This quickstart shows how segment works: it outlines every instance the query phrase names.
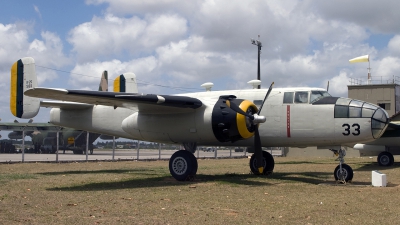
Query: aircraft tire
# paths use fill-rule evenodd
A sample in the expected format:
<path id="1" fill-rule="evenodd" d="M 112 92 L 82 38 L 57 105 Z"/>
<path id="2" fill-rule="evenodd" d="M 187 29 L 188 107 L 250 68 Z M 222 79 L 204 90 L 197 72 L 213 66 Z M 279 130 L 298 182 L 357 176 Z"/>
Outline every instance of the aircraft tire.
<path id="1" fill-rule="evenodd" d="M 346 164 L 342 164 L 342 170 L 344 174 L 344 180 L 347 182 L 351 181 L 353 178 L 353 170 L 350 166 Z M 334 176 L 336 181 L 339 180 L 340 175 L 340 165 L 339 165 L 335 168 L 334 172 Z"/>
<path id="2" fill-rule="evenodd" d="M 193 152 L 190 156 L 191 157 L 194 164 L 192 172 L 192 175 L 193 177 L 197 174 L 198 166 L 197 158 L 195 156 Z"/>
<path id="3" fill-rule="evenodd" d="M 263 151 L 262 152 L 264 160 L 264 170 L 263 175 L 271 175 L 274 169 L 274 159 L 272 155 L 269 152 Z M 257 161 L 254 154 L 251 156 L 250 163 L 250 168 L 253 174 L 258 175 L 260 175 L 257 168 Z"/>
<path id="4" fill-rule="evenodd" d="M 196 174 L 197 173 L 198 165 L 196 157 L 190 152 L 186 150 L 179 150 L 172 155 L 169 161 L 169 169 L 171 174 L 176 180 L 181 181 L 185 181 L 192 180 Z"/>
<path id="5" fill-rule="evenodd" d="M 378 155 L 377 159 L 379 166 L 392 166 L 394 163 L 394 159 L 393 154 L 392 154 L 389 152 L 382 152 Z"/>

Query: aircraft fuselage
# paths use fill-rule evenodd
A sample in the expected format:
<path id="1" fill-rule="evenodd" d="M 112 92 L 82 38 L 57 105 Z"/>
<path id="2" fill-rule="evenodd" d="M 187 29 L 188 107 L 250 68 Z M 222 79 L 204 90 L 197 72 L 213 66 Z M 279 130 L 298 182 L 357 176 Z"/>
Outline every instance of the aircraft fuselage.
<path id="1" fill-rule="evenodd" d="M 313 103 L 313 93 L 324 92 L 321 88 L 276 88 L 271 93 L 264 105 L 261 114 L 266 117 L 266 122 L 258 124 L 262 146 L 296 146 L 300 147 L 313 146 L 331 146 L 344 145 L 351 146 L 360 141 L 371 141 L 379 137 L 386 126 L 387 115 L 385 111 L 377 106 L 371 104 L 344 98 L 327 97 Z M 232 142 L 222 142 L 216 137 L 212 126 L 213 118 L 212 113 L 220 96 L 233 94 L 239 99 L 245 99 L 251 101 L 258 107 L 268 90 L 262 89 L 221 91 L 191 93 L 179 95 L 196 98 L 202 101 L 203 105 L 197 109 L 191 109 L 185 112 L 179 113 L 152 112 L 152 113 L 131 109 L 98 105 L 86 109 L 76 110 L 67 110 L 56 108 L 51 110 L 50 122 L 57 125 L 132 139 L 169 143 L 195 142 L 199 145 L 219 145 L 248 146 L 252 145 L 253 139 L 249 138 Z M 302 102 L 296 99 L 298 94 L 307 93 L 306 99 Z M 383 114 L 378 119 L 382 119 L 382 124 L 376 125 L 376 121 L 371 117 Z"/>

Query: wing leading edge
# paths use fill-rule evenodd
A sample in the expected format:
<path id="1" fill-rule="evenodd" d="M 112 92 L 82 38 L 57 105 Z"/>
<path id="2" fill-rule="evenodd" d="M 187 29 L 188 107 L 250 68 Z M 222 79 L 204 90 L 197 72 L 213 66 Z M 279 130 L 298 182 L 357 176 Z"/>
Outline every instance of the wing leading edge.
<path id="1" fill-rule="evenodd" d="M 197 109 L 203 105 L 199 99 L 185 96 L 159 95 L 149 94 L 124 93 L 118 92 L 106 92 L 96 91 L 74 90 L 45 88 L 34 88 L 24 92 L 24 94 L 31 97 L 43 98 L 57 100 L 82 103 L 96 105 L 100 105 L 111 106 L 115 108 L 120 107 L 135 109 L 139 109 L 140 111 L 144 111 L 156 113 L 161 113 L 157 110 L 164 110 L 161 112 L 186 112 L 186 109 Z"/>

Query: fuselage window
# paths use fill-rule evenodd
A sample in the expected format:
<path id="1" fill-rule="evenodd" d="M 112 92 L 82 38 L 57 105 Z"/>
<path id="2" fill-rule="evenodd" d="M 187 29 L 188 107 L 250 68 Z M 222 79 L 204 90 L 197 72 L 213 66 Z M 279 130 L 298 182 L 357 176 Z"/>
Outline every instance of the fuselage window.
<path id="1" fill-rule="evenodd" d="M 308 92 L 304 91 L 300 91 L 302 92 L 296 92 L 295 95 L 295 103 L 308 103 Z"/>
<path id="2" fill-rule="evenodd" d="M 359 107 L 349 107 L 349 117 L 352 118 L 361 118 L 361 108 Z"/>
<path id="3" fill-rule="evenodd" d="M 339 98 L 336 103 L 334 111 L 334 114 L 335 118 L 369 118 L 373 117 L 374 119 L 381 120 L 382 118 L 386 118 L 382 111 L 381 110 L 377 111 L 375 111 L 379 108 L 375 105 L 374 105 L 357 100 L 353 100 L 345 98 Z"/>
<path id="4" fill-rule="evenodd" d="M 363 108 L 362 109 L 362 117 L 366 118 L 371 117 L 372 117 L 372 116 L 375 111 L 375 109 Z"/>
<path id="5" fill-rule="evenodd" d="M 334 111 L 335 117 L 336 118 L 348 118 L 349 107 L 348 106 L 344 106 L 336 105 L 335 108 L 335 113 Z"/>
<path id="6" fill-rule="evenodd" d="M 289 104 L 293 103 L 293 100 L 294 92 L 285 92 L 284 94 L 283 103 Z"/>

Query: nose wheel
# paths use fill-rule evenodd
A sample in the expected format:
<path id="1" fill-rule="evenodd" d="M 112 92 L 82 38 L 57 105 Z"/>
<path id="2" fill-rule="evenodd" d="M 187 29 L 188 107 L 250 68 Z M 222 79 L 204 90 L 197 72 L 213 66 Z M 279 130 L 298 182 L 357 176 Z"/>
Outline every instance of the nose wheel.
<path id="1" fill-rule="evenodd" d="M 334 152 L 334 154 L 338 156 L 337 160 L 339 161 L 339 165 L 335 168 L 334 173 L 334 177 L 337 183 L 341 183 L 344 184 L 351 181 L 353 178 L 354 172 L 353 174 L 353 169 L 348 165 L 344 163 L 344 156 L 346 155 L 346 151 L 342 149 L 339 150 L 329 149 Z"/>

